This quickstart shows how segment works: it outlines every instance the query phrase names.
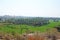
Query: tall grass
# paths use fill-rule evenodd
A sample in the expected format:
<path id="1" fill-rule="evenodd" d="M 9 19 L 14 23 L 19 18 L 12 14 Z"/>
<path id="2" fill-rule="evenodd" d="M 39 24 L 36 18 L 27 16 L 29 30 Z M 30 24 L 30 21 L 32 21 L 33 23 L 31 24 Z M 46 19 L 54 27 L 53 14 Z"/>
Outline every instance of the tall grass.
<path id="1" fill-rule="evenodd" d="M 50 29 L 58 25 L 60 25 L 60 22 L 52 22 L 52 23 L 46 25 L 43 25 L 43 26 L 30 26 L 30 25 L 23 25 L 22 23 L 21 25 L 11 24 L 9 26 L 8 24 L 4 24 L 2 23 L 2 24 L 0 24 L 0 32 L 4 32 L 4 33 L 20 33 L 21 34 L 21 31 L 22 31 L 22 33 L 25 33 L 26 31 L 29 31 L 29 30 L 33 32 L 35 32 L 35 31 L 46 32 L 48 28 L 49 29 L 50 28 Z M 27 29 L 24 29 L 27 28 Z M 27 30 L 28 29 L 28 30 Z"/>

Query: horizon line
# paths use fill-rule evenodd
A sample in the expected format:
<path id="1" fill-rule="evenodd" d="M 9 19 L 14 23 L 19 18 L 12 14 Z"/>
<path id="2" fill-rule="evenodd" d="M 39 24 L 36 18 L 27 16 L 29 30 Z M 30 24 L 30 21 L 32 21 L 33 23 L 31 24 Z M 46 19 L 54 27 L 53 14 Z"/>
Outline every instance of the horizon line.
<path id="1" fill-rule="evenodd" d="M 0 15 L 1 16 L 12 16 L 12 17 L 16 16 L 27 17 L 42 17 L 53 18 L 60 18 L 60 17 L 52 16 L 28 16 L 16 15 Z"/>

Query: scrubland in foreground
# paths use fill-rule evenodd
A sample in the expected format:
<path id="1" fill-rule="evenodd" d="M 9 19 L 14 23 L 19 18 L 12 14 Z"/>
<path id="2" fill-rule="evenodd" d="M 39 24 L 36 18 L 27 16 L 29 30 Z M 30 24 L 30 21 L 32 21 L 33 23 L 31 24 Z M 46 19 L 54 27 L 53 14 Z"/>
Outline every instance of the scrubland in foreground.
<path id="1" fill-rule="evenodd" d="M 19 24 L 21 25 L 14 24 L 2 23 L 0 23 L 0 40 L 51 40 L 49 39 L 53 40 L 57 40 L 60 39 L 60 32 L 57 32 L 59 31 L 55 28 L 53 28 L 59 25 L 60 25 L 60 22 L 49 22 L 51 23 L 46 25 L 40 26 L 35 26 L 29 25 Z"/>
<path id="2" fill-rule="evenodd" d="M 31 33 L 19 34 L 17 33 L 13 35 L 14 34 L 10 34 L 6 33 L 8 34 L 0 33 L 0 40 L 58 40 L 59 39 L 60 40 L 60 33 L 55 29 L 52 30 L 47 32 L 42 33 L 38 32 Z M 54 32 L 51 32 L 52 31 Z"/>

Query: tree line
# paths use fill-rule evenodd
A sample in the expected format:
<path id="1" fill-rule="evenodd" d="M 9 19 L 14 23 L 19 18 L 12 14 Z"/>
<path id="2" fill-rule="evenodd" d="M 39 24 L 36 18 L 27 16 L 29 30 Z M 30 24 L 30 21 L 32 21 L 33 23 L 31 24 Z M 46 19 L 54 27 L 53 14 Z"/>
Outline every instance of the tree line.
<path id="1" fill-rule="evenodd" d="M 36 26 L 37 24 L 39 26 L 49 24 L 49 20 L 51 19 L 55 21 L 60 20 L 60 19 L 54 18 L 50 18 L 38 17 L 28 17 L 18 16 L 12 17 L 14 16 L 0 16 L 0 22 L 8 23 L 19 24 L 23 24 L 32 25 Z"/>

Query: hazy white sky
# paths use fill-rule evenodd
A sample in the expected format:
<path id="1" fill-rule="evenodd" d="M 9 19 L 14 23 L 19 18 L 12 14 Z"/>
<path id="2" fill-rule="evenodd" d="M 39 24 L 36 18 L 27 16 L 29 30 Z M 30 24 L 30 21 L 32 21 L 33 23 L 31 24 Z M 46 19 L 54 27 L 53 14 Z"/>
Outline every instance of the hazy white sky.
<path id="1" fill-rule="evenodd" d="M 49 17 L 60 17 L 60 0 L 0 0 L 0 13 L 1 17 L 3 15 L 10 15 L 15 16 L 13 15 L 18 16 L 36 16 Z"/>

